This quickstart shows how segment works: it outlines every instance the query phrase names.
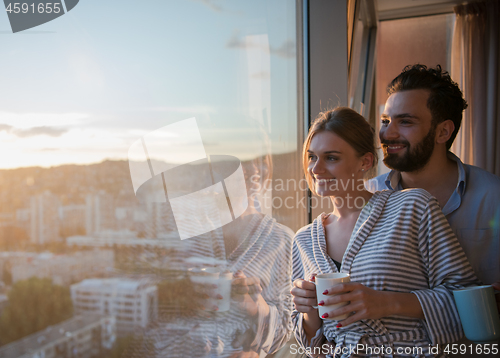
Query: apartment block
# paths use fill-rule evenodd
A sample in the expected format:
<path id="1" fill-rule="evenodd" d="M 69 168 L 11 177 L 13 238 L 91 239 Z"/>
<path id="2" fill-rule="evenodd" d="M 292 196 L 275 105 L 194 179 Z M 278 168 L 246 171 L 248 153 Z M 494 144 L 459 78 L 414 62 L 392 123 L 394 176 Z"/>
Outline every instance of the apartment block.
<path id="1" fill-rule="evenodd" d="M 106 230 L 114 230 L 116 225 L 114 198 L 109 194 L 101 190 L 98 194 L 88 194 L 86 197 L 86 218 L 85 227 L 87 235 L 89 235 Z"/>
<path id="2" fill-rule="evenodd" d="M 116 339 L 116 323 L 114 317 L 110 316 L 84 315 L 86 316 L 76 316 L 57 325 L 50 326 L 43 330 L 6 345 L 0 348 L 0 358 L 69 358 L 73 357 L 84 358 L 102 357 L 103 351 L 111 349 Z"/>
<path id="3" fill-rule="evenodd" d="M 59 215 L 59 209 L 60 203 L 58 197 L 48 191 L 47 191 L 39 195 L 31 197 L 30 204 L 30 216 L 31 222 L 30 233 L 31 241 L 36 244 L 43 244 L 49 242 L 58 240 L 60 236 L 59 229 L 60 222 Z"/>
<path id="4" fill-rule="evenodd" d="M 158 314 L 158 298 L 157 287 L 153 285 L 146 279 L 134 280 L 122 278 L 109 278 L 105 279 L 87 279 L 77 284 L 71 285 L 71 293 L 75 314 L 88 314 L 111 315 L 116 318 L 117 331 L 118 335 L 122 336 L 133 333 L 136 329 L 145 328 L 149 323 L 157 318 Z"/>
<path id="5" fill-rule="evenodd" d="M 11 265 L 11 274 L 13 283 L 33 277 L 46 278 L 51 278 L 54 284 L 63 285 L 68 285 L 90 277 L 103 276 L 107 275 L 114 265 L 114 254 L 112 250 L 96 250 L 89 251 L 82 251 L 69 255 L 57 255 L 50 253 L 45 253 L 39 254 L 28 261 Z"/>
<path id="6" fill-rule="evenodd" d="M 60 207 L 59 213 L 61 221 L 60 226 L 61 232 L 63 237 L 67 237 L 72 235 L 85 233 L 86 227 L 86 217 L 87 209 L 86 205 L 67 205 Z"/>

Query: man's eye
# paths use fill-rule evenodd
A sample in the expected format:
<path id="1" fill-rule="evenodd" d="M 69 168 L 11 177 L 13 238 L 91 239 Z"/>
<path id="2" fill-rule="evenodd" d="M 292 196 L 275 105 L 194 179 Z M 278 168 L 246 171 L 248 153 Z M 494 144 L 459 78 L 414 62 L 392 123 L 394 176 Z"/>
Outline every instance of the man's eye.
<path id="1" fill-rule="evenodd" d="M 406 125 L 407 124 L 411 124 L 413 123 L 409 120 L 402 119 L 400 122 L 400 124 Z"/>
<path id="2" fill-rule="evenodd" d="M 333 156 L 329 156 L 328 155 L 327 160 L 331 161 L 335 161 L 339 158 Z"/>

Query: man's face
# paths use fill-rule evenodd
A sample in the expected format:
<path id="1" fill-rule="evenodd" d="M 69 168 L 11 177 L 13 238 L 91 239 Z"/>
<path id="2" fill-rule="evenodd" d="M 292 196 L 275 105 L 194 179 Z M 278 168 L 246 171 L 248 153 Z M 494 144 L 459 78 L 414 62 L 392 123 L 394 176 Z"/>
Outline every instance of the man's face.
<path id="1" fill-rule="evenodd" d="M 382 123 L 379 135 L 384 154 L 383 160 L 387 167 L 403 172 L 412 172 L 420 170 L 429 162 L 434 150 L 436 129 L 432 122 L 432 116 L 427 104 L 429 92 L 425 90 L 408 90 L 392 94 L 387 100 L 384 111 L 381 117 Z"/>

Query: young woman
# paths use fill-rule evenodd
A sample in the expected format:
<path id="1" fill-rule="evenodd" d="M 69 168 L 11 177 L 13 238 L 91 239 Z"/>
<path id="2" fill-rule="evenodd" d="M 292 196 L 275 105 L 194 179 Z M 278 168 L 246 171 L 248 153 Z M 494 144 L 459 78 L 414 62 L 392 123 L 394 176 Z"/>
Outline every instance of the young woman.
<path id="1" fill-rule="evenodd" d="M 427 357 L 440 356 L 445 344 L 458 340 L 463 333 L 451 291 L 456 288 L 476 284 L 477 280 L 436 199 L 421 189 L 404 190 L 399 192 L 383 191 L 372 194 L 364 189 L 363 177 L 377 162 L 373 130 L 363 117 L 349 108 L 338 108 L 321 114 L 311 127 L 303 152 L 304 170 L 311 190 L 318 195 L 331 197 L 334 209 L 332 213 L 319 215 L 313 223 L 296 232 L 293 249 L 293 299 L 295 306 L 293 317 L 297 341 L 312 355 L 326 354 L 338 357 L 361 356 Z M 317 302 L 313 275 L 338 271 L 350 274 L 351 282 L 335 286 L 327 290 L 328 300 Z M 313 306 L 334 304 L 341 302 L 350 302 L 344 306 L 328 313 L 321 319 Z M 345 314 L 351 315 L 344 320 L 340 321 L 324 319 Z"/>

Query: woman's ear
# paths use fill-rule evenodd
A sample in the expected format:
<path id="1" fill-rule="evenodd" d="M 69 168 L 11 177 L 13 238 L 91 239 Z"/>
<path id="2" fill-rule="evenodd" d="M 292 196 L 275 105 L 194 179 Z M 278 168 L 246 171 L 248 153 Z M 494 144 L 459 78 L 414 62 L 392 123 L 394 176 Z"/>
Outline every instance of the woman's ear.
<path id="1" fill-rule="evenodd" d="M 361 158 L 362 163 L 361 170 L 361 171 L 365 172 L 369 171 L 372 167 L 374 162 L 374 157 L 373 153 L 365 153 Z"/>
<path id="2" fill-rule="evenodd" d="M 448 141 L 452 134 L 455 128 L 455 126 L 452 120 L 448 119 L 440 123 L 436 126 L 436 137 L 435 139 L 437 144 L 444 144 Z"/>

